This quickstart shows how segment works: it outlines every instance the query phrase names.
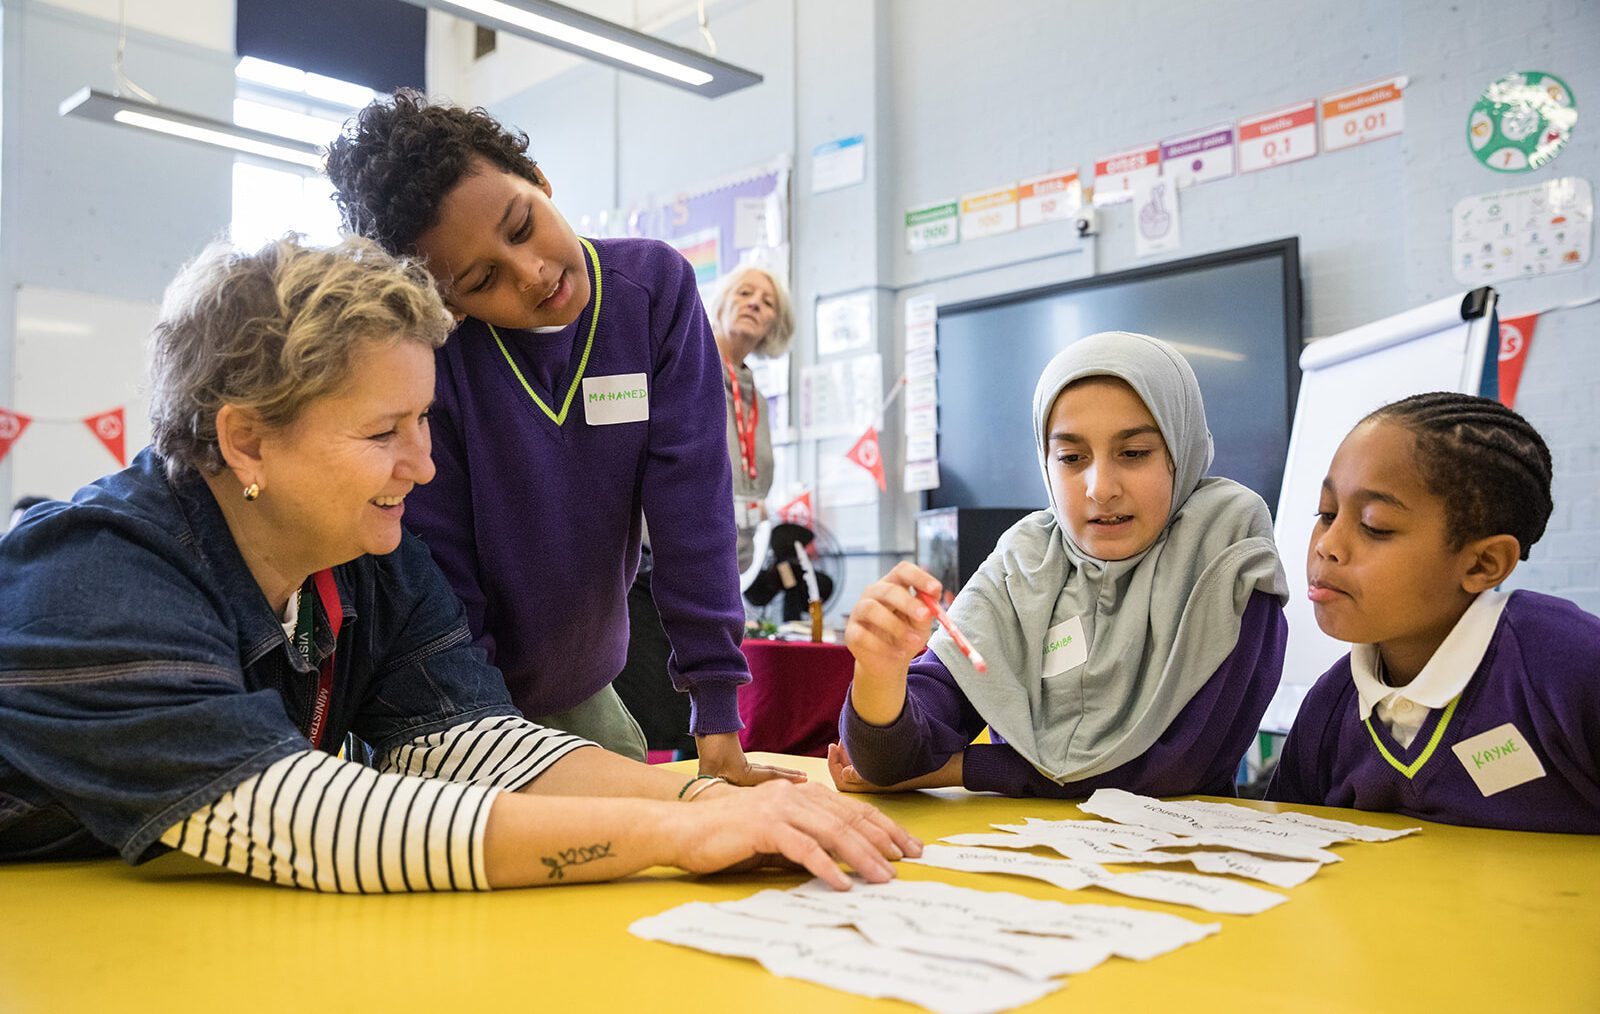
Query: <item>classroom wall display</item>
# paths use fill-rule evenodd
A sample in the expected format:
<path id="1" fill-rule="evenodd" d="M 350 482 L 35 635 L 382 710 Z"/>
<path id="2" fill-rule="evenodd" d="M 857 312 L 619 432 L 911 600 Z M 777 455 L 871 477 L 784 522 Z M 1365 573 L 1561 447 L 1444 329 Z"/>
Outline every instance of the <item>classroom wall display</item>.
<path id="1" fill-rule="evenodd" d="M 1180 134 L 1163 141 L 1104 156 L 1094 161 L 1093 203 L 1097 207 L 1133 202 L 1137 193 L 1149 194 L 1154 179 L 1170 179 L 1173 187 L 1156 203 L 1147 197 L 1139 206 L 1160 205 L 1151 209 L 1147 221 L 1153 225 L 1168 213 L 1175 224 L 1176 190 L 1314 157 L 1321 151 L 1336 151 L 1400 134 L 1404 129 L 1404 92 L 1410 78 L 1396 75 L 1240 120 Z M 1074 219 L 1082 205 L 1082 184 L 1076 171 L 1057 171 L 1021 180 L 1015 187 L 988 190 L 910 208 L 905 212 L 906 248 L 910 253 L 1055 221 Z M 1546 85 L 1546 94 L 1570 97 L 1564 86 Z M 1157 251 L 1141 248 L 1140 257 Z"/>
<path id="2" fill-rule="evenodd" d="M 882 356 L 872 353 L 803 367 L 800 374 L 799 415 L 802 440 L 848 437 L 855 438 L 867 427 L 878 425 L 881 412 L 883 385 Z"/>
<path id="3" fill-rule="evenodd" d="M 1587 264 L 1591 256 L 1594 204 L 1590 181 L 1579 177 L 1563 177 L 1540 183 L 1468 197 L 1457 202 L 1452 213 L 1452 269 L 1456 280 L 1469 285 L 1578 269 Z"/>
<path id="4" fill-rule="evenodd" d="M 906 248 L 908 252 L 915 253 L 928 248 L 955 244 L 959 239 L 959 202 L 947 199 L 907 210 L 904 217 Z"/>
<path id="5" fill-rule="evenodd" d="M 741 264 L 753 264 L 770 270 L 788 283 L 791 277 L 788 263 L 790 160 L 784 157 L 670 195 L 652 194 L 634 205 L 581 215 L 576 224 L 581 234 L 599 237 L 643 237 L 663 240 L 683 252 L 695 269 L 697 283 L 707 296 L 717 280 Z"/>
<path id="6" fill-rule="evenodd" d="M 961 214 L 960 237 L 962 242 L 1013 231 L 1018 228 L 1018 187 L 1013 184 L 1002 187 L 963 195 L 961 199 Z"/>
<path id="7" fill-rule="evenodd" d="M 1223 124 L 1160 142 L 1163 175 L 1172 177 L 1178 189 L 1233 176 L 1235 172 L 1235 132 L 1232 124 Z"/>
<path id="8" fill-rule="evenodd" d="M 1323 150 L 1330 152 L 1400 134 L 1404 128 L 1404 90 L 1409 78 L 1399 76 L 1324 96 L 1321 100 Z"/>
<path id="9" fill-rule="evenodd" d="M 858 350 L 871 345 L 874 337 L 873 320 L 873 293 L 869 289 L 853 293 L 819 299 L 815 305 L 816 355 L 820 358 Z"/>
<path id="10" fill-rule="evenodd" d="M 905 445 L 903 488 L 908 492 L 936 489 L 940 483 L 937 444 L 938 384 L 936 339 L 937 333 L 937 296 L 931 292 L 910 297 L 905 304 L 906 351 L 904 373 L 906 392 L 904 427 Z"/>
<path id="11" fill-rule="evenodd" d="M 1051 172 L 1019 181 L 1018 188 L 1018 227 L 1030 227 L 1052 221 L 1074 219 L 1082 204 L 1082 189 L 1078 169 Z"/>
<path id="12" fill-rule="evenodd" d="M 866 147 L 864 134 L 858 134 L 819 144 L 812 148 L 811 193 L 818 194 L 858 184 L 865 180 Z"/>
<path id="13" fill-rule="evenodd" d="M 1425 391 L 1455 391 L 1492 397 L 1497 395 L 1498 330 L 1495 316 L 1496 292 L 1485 287 L 1461 293 L 1310 343 L 1299 358 L 1301 379 L 1275 520 L 1275 535 L 1291 591 L 1286 610 L 1288 637 L 1282 683 L 1263 721 L 1263 728 L 1286 732 L 1308 688 L 1350 648 L 1322 633 L 1303 590 L 1306 586 L 1306 553 L 1328 464 L 1347 433 L 1369 412 L 1391 401 Z"/>
<path id="14" fill-rule="evenodd" d="M 1500 173 L 1522 173 L 1538 169 L 1556 157 L 1565 146 L 1577 121 L 1576 101 L 1569 88 L 1559 77 L 1544 71 L 1517 71 L 1489 83 L 1468 114 L 1467 140 L 1474 157 L 1487 168 Z"/>
<path id="15" fill-rule="evenodd" d="M 722 242 L 722 233 L 720 227 L 712 226 L 688 234 L 669 237 L 666 241 L 681 253 L 692 267 L 697 286 L 705 296 L 721 274 L 720 266 Z"/>
<path id="16" fill-rule="evenodd" d="M 576 229 L 580 234 L 603 238 L 638 237 L 661 239 L 680 251 L 691 264 L 702 299 L 709 303 L 719 281 L 734 268 L 747 265 L 762 268 L 792 286 L 789 258 L 790 159 L 784 155 L 768 162 L 668 196 L 652 195 L 632 205 L 579 216 Z M 748 362 L 767 406 L 774 444 L 794 439 L 789 404 L 790 357 L 787 353 L 770 361 L 752 357 Z"/>
<path id="17" fill-rule="evenodd" d="M 1135 247 L 1136 255 L 1141 257 L 1174 251 L 1181 246 L 1181 233 L 1176 189 L 1171 176 L 1141 180 L 1135 192 L 1134 202 L 1136 210 Z"/>
<path id="18" fill-rule="evenodd" d="M 84 485 L 124 464 L 129 453 L 145 446 L 149 437 L 145 347 L 159 308 L 153 303 L 24 285 L 17 289 L 14 372 L 14 403 L 5 408 L 32 421 L 10 448 L 13 493 L 65 498 Z"/>
<path id="19" fill-rule="evenodd" d="M 1159 144 L 1147 144 L 1137 148 L 1101 157 L 1095 161 L 1095 170 L 1093 200 L 1096 208 L 1126 202 L 1133 199 L 1135 189 L 1141 181 L 1159 177 L 1162 170 L 1162 153 Z"/>
<path id="20" fill-rule="evenodd" d="M 1308 101 L 1241 120 L 1238 124 L 1238 166 L 1241 173 L 1256 171 L 1314 157 L 1318 153 L 1316 119 L 1316 102 Z"/>

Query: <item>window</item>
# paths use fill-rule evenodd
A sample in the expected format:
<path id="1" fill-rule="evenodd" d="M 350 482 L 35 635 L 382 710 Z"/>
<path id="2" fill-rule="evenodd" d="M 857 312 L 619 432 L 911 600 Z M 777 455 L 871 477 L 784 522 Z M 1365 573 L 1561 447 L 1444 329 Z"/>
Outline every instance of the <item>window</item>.
<path id="1" fill-rule="evenodd" d="M 336 137 L 345 121 L 374 98 L 371 89 L 247 56 L 236 67 L 235 123 L 324 146 Z M 325 176 L 272 167 L 240 157 L 234 163 L 231 238 L 234 243 L 249 249 L 291 232 L 302 233 L 310 244 L 330 244 L 339 238 L 339 217 L 332 199 L 332 188 Z"/>

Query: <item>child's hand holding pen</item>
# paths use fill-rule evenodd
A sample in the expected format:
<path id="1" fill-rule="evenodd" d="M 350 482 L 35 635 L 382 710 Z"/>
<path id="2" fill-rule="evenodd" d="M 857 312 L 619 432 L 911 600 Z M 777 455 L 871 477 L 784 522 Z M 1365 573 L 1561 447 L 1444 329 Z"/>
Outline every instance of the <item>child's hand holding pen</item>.
<path id="1" fill-rule="evenodd" d="M 920 596 L 927 595 L 936 602 L 943 589 L 939 581 L 914 564 L 902 562 L 883 578 L 867 587 L 849 617 L 844 639 L 855 660 L 852 702 L 859 716 L 873 725 L 891 725 L 899 716 L 904 705 L 908 667 L 930 638 L 935 612 Z"/>

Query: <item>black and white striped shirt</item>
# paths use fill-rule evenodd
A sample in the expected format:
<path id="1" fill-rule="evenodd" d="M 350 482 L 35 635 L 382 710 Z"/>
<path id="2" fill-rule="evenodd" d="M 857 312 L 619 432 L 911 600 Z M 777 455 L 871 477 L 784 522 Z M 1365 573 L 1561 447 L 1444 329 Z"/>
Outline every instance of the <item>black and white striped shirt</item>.
<path id="1" fill-rule="evenodd" d="M 482 834 L 494 796 L 521 788 L 570 751 L 592 743 L 514 716 L 499 716 L 462 724 L 406 743 L 386 753 L 377 770 L 309 749 L 286 756 L 165 831 L 162 843 L 206 861 L 264 880 L 322 891 L 353 893 L 437 890 L 486 890 Z"/>

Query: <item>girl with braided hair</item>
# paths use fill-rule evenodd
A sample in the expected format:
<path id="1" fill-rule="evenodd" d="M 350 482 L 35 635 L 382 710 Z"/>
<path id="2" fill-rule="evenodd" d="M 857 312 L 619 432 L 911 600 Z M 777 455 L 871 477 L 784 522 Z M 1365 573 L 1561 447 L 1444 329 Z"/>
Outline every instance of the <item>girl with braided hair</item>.
<path id="1" fill-rule="evenodd" d="M 1565 600 L 1525 590 L 1497 590 L 1542 535 L 1551 511 L 1551 455 L 1538 433 L 1520 415 L 1489 399 L 1438 391 L 1410 397 L 1375 410 L 1344 439 L 1325 478 L 1308 553 L 1309 594 L 1321 630 L 1353 647 L 1310 691 L 1292 728 L 1267 798 L 1283 801 L 1397 812 L 1446 823 L 1538 831 L 1600 834 L 1600 619 Z"/>

